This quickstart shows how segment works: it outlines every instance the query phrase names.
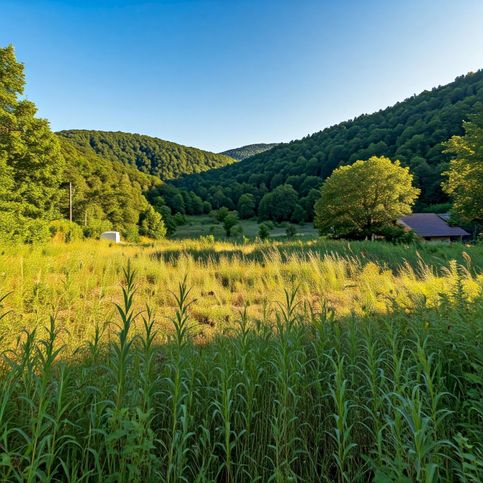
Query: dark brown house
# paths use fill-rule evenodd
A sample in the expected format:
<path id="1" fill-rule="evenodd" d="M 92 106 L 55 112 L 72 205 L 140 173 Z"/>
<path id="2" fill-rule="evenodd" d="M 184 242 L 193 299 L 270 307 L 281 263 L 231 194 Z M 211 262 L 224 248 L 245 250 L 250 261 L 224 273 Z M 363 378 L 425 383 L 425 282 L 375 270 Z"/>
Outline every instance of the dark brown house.
<path id="1" fill-rule="evenodd" d="M 460 227 L 450 226 L 445 220 L 445 215 L 440 215 L 433 213 L 415 213 L 410 215 L 402 217 L 398 221 L 405 229 L 413 231 L 418 237 L 428 241 L 438 241 L 442 242 L 461 241 L 465 237 L 469 236 L 469 233 Z"/>

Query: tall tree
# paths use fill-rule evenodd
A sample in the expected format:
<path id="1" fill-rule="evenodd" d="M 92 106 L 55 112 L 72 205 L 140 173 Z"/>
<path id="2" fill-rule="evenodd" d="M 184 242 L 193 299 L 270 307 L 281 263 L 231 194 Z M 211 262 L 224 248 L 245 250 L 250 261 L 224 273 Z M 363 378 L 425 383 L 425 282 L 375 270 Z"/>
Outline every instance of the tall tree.
<path id="1" fill-rule="evenodd" d="M 443 184 L 443 188 L 452 197 L 454 210 L 463 218 L 478 225 L 483 225 L 483 113 L 479 113 L 472 122 L 464 122 L 465 136 L 453 136 L 446 144 L 446 151 L 454 156 L 450 163 L 450 169 L 445 173 L 448 179 Z"/>
<path id="2" fill-rule="evenodd" d="M 401 167 L 399 161 L 393 162 L 385 157 L 372 157 L 366 161 L 358 161 L 351 165 L 338 168 L 332 174 L 324 183 L 321 188 L 321 195 L 315 206 L 315 225 L 322 234 L 331 235 L 337 237 L 347 237 L 360 238 L 373 235 L 381 231 L 385 226 L 394 224 L 399 217 L 409 213 L 420 191 L 412 185 L 413 177 L 408 168 Z"/>
<path id="3" fill-rule="evenodd" d="M 0 48 L 0 161 L 10 173 L 10 184 L 9 196 L 15 205 L 17 223 L 28 225 L 28 219 L 51 219 L 55 216 L 64 166 L 64 162 L 56 136 L 51 131 L 47 120 L 36 118 L 36 107 L 32 102 L 21 98 L 24 91 L 25 81 L 23 65 L 16 60 L 13 47 Z M 3 177 L 8 176 L 5 171 Z"/>

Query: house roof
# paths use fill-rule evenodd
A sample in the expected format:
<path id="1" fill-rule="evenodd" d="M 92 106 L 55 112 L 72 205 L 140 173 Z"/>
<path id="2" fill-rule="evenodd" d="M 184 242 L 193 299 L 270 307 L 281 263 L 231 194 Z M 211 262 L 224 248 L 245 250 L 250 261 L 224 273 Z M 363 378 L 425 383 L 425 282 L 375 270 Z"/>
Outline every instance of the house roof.
<path id="1" fill-rule="evenodd" d="M 453 227 L 448 225 L 438 214 L 432 213 L 415 213 L 410 215 L 401 217 L 399 221 L 415 232 L 419 236 L 423 237 L 454 236 L 467 236 L 470 234 L 459 227 Z"/>

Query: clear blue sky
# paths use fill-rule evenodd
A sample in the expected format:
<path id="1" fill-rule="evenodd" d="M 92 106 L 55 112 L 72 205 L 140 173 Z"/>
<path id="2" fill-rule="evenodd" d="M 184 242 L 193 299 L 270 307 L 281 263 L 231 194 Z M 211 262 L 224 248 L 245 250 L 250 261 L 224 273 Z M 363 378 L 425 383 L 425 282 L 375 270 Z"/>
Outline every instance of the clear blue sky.
<path id="1" fill-rule="evenodd" d="M 0 45 L 15 44 L 18 59 L 26 64 L 27 96 L 38 105 L 40 115 L 49 119 L 54 130 L 77 128 L 137 132 L 215 151 L 257 142 L 290 141 L 365 112 L 372 112 L 425 89 L 450 82 L 457 76 L 483 67 L 483 0 L 477 0 L 313 0 L 167 0 L 163 1 L 119 0 L 0 0 Z"/>

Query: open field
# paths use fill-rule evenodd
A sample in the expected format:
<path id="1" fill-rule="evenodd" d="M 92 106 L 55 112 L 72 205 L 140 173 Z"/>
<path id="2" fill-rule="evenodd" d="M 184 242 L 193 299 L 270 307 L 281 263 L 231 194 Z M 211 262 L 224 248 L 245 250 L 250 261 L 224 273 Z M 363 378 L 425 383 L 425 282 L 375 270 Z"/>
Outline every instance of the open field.
<path id="1" fill-rule="evenodd" d="M 185 239 L 196 238 L 202 236 L 214 235 L 217 239 L 221 239 L 225 238 L 225 232 L 223 228 L 223 224 L 218 222 L 208 215 L 201 215 L 199 216 L 186 216 L 187 222 L 185 225 L 178 226 L 173 238 L 178 239 Z M 260 224 L 253 218 L 248 220 L 240 220 L 238 225 L 234 230 L 234 234 L 231 238 L 236 239 L 244 236 L 254 238 L 258 236 Z M 312 223 L 306 223 L 303 225 L 293 225 L 296 230 L 295 238 L 299 239 L 309 239 L 319 237 Z M 270 230 L 270 237 L 286 237 L 286 227 L 290 223 L 286 222 L 282 223 Z"/>
<path id="2" fill-rule="evenodd" d="M 0 253 L 0 295 L 1 301 L 0 340 L 0 481 L 372 481 L 480 481 L 483 469 L 482 343 L 483 333 L 483 246 L 454 245 L 395 246 L 380 242 L 287 241 L 264 244 L 184 240 L 153 244 L 113 246 L 102 242 L 3 247 Z"/>

